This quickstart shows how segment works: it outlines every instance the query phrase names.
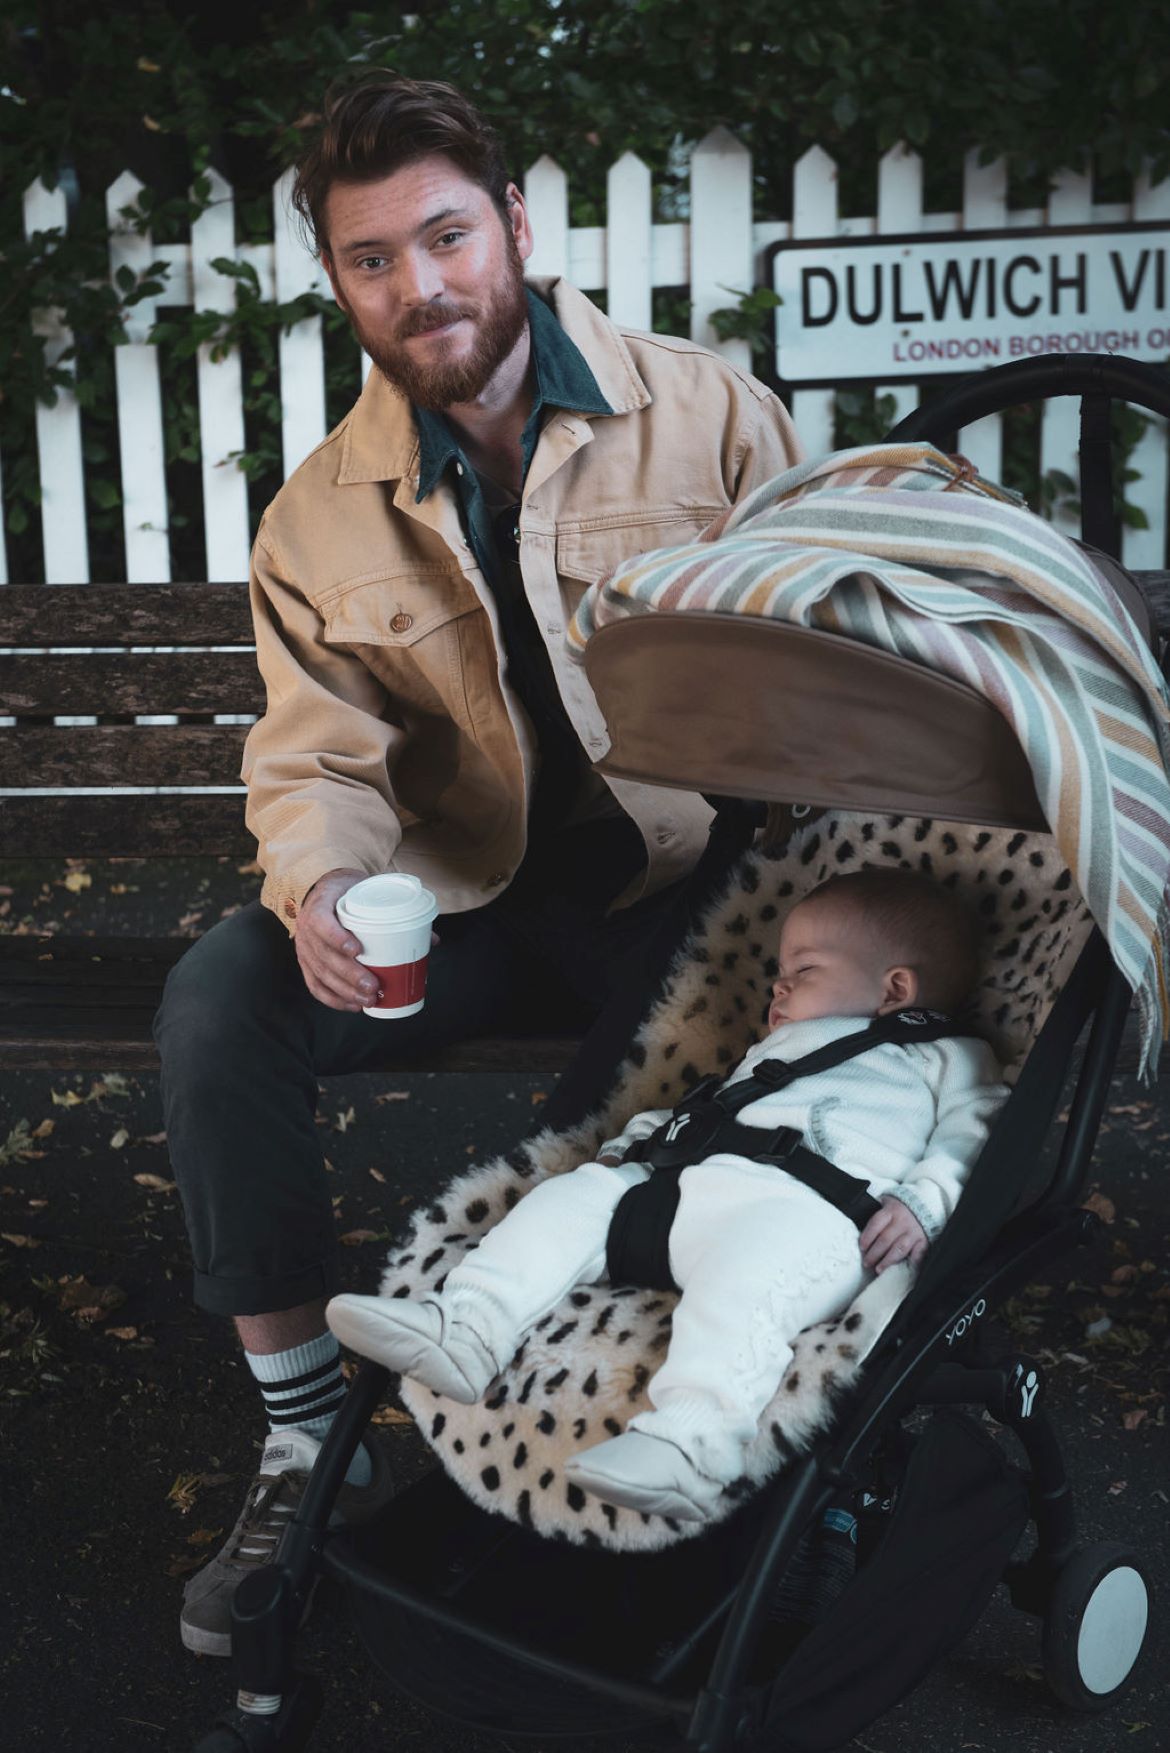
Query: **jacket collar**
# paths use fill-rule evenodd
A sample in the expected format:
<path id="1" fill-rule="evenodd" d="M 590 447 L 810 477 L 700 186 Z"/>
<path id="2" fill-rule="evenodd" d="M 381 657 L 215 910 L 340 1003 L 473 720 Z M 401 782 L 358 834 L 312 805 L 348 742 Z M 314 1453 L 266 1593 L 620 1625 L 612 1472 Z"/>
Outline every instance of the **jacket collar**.
<path id="1" fill-rule="evenodd" d="M 583 358 L 600 398 L 593 406 L 573 409 L 589 418 L 607 411 L 620 415 L 648 406 L 652 398 L 617 327 L 586 297 L 563 279 L 532 280 L 532 291 L 549 301 L 564 332 Z M 338 480 L 339 485 L 417 478 L 419 468 L 419 435 L 410 402 L 374 368 L 345 426 Z M 573 388 L 559 372 L 554 377 L 557 390 L 581 395 L 583 379 Z M 551 383 L 542 383 L 544 399 L 562 405 Z"/>

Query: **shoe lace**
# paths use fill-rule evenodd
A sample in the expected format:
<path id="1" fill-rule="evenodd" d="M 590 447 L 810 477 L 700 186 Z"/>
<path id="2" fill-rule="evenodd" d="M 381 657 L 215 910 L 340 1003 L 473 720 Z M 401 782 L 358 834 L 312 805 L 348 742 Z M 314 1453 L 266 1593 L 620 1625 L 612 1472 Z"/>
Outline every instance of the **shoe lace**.
<path id="1" fill-rule="evenodd" d="M 252 1484 L 237 1526 L 228 1559 L 231 1563 L 247 1567 L 262 1566 L 272 1562 L 285 1528 L 296 1512 L 303 1485 L 302 1476 L 286 1472 L 274 1477 L 260 1474 Z"/>

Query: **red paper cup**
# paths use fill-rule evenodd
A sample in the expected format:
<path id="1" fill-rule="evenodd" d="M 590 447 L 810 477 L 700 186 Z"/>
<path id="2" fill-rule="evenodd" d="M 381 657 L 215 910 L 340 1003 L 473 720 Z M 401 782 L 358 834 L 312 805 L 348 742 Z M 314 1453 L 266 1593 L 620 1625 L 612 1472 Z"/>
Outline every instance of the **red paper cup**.
<path id="1" fill-rule="evenodd" d="M 339 898 L 336 909 L 338 920 L 363 946 L 357 958 L 379 982 L 382 991 L 376 1003 L 363 1007 L 366 1015 L 391 1020 L 417 1013 L 423 1008 L 432 925 L 438 911 L 434 895 L 413 875 L 389 873 L 361 880 Z"/>

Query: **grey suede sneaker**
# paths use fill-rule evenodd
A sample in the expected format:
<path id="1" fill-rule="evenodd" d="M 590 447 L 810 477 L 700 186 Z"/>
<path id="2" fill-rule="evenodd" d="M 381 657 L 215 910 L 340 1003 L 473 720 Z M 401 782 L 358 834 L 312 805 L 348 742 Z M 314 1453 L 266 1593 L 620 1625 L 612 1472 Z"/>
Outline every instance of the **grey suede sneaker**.
<path id="1" fill-rule="evenodd" d="M 271 1562 L 286 1524 L 293 1518 L 321 1445 L 304 1431 L 294 1429 L 267 1437 L 258 1475 L 253 1480 L 233 1532 L 219 1553 L 185 1583 L 180 1621 L 181 1640 L 187 1649 L 200 1654 L 229 1657 L 231 1653 L 231 1601 L 239 1581 L 250 1570 Z M 395 1494 L 389 1468 L 381 1446 L 371 1439 L 366 1444 L 374 1468 L 367 1486 L 342 1485 L 329 1524 L 358 1524 L 372 1518 Z"/>

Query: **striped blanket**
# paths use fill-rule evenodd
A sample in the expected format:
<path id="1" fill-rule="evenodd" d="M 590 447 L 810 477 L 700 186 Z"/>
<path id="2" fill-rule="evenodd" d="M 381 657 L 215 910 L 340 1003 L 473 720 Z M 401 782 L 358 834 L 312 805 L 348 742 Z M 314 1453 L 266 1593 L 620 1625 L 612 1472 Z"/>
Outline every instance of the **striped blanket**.
<path id="1" fill-rule="evenodd" d="M 634 614 L 701 610 L 778 618 L 874 645 L 966 683 L 989 699 L 1010 723 L 1031 767 L 1039 800 L 1056 841 L 1139 1004 L 1143 1073 L 1151 1076 L 1170 1025 L 1166 964 L 1170 862 L 1170 699 L 1155 660 L 1115 593 L 1079 549 L 1003 489 L 980 479 L 968 463 L 922 443 L 851 449 L 807 462 L 762 485 L 691 544 L 634 557 L 586 592 L 568 635 L 578 658 L 595 629 Z"/>

